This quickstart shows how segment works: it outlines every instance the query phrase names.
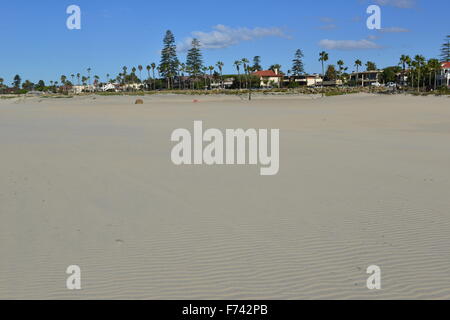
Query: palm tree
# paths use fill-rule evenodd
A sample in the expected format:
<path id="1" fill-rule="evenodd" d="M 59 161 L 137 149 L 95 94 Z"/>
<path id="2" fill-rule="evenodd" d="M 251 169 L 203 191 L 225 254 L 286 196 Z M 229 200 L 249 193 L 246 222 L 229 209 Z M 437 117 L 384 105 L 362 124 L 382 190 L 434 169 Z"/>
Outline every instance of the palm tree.
<path id="1" fill-rule="evenodd" d="M 248 87 L 248 92 L 249 96 L 248 97 L 250 101 L 252 99 L 251 92 L 252 85 L 250 77 L 250 75 L 253 69 L 252 66 L 248 65 L 246 67 L 247 71 Z M 278 82 L 278 86 L 280 87 L 280 82 Z"/>
<path id="2" fill-rule="evenodd" d="M 106 74 L 108 84 L 110 82 L 109 78 L 110 80 L 110 74 L 108 74 L 110 73 Z"/>
<path id="3" fill-rule="evenodd" d="M 407 55 L 401 55 L 399 64 L 402 65 L 402 83 L 403 85 L 405 81 L 404 80 L 405 78 L 406 66 L 411 64 L 411 58 Z"/>
<path id="4" fill-rule="evenodd" d="M 438 59 L 431 59 L 428 61 L 428 65 L 432 73 L 433 71 L 434 73 L 434 87 L 433 85 L 434 90 L 436 90 L 437 84 L 437 72 L 440 70 L 441 66 L 441 65 Z"/>
<path id="5" fill-rule="evenodd" d="M 2 93 L 3 91 L 3 87 L 4 79 L 2 78 L 0 78 L 0 89 Z"/>
<path id="6" fill-rule="evenodd" d="M 362 65 L 362 61 L 358 59 L 354 62 L 356 63 L 354 64 L 357 70 L 357 71 L 356 82 L 359 77 L 359 67 L 363 66 Z M 364 86 L 364 80 L 362 76 L 362 86 Z"/>
<path id="7" fill-rule="evenodd" d="M 68 78 L 64 75 L 63 75 L 59 78 L 61 79 L 61 83 L 64 85 L 67 79 Z"/>
<path id="8" fill-rule="evenodd" d="M 321 61 L 322 67 L 322 76 L 324 79 L 325 71 L 324 66 L 324 62 L 328 61 L 329 57 L 328 53 L 324 51 L 322 51 L 319 55 L 319 61 Z M 322 97 L 324 96 L 323 87 L 323 79 L 322 82 Z"/>
<path id="9" fill-rule="evenodd" d="M 72 84 L 73 86 L 74 82 L 74 79 L 75 75 L 73 74 L 71 74 Z"/>
<path id="10" fill-rule="evenodd" d="M 153 76 L 153 84 L 154 90 L 156 90 L 156 86 L 155 71 L 156 65 L 155 63 L 151 63 L 152 72 Z"/>
<path id="11" fill-rule="evenodd" d="M 223 69 L 224 63 L 220 61 L 219 60 L 216 64 L 216 66 L 218 67 L 220 74 L 221 80 L 222 90 L 223 88 L 223 75 L 222 71 Z"/>
<path id="12" fill-rule="evenodd" d="M 148 79 L 150 79 L 150 74 L 151 66 L 149 65 L 147 65 L 146 68 L 148 75 Z"/>
<path id="13" fill-rule="evenodd" d="M 412 66 L 412 62 L 413 62 L 411 58 L 408 56 L 407 55 L 408 60 L 407 58 L 406 64 L 407 68 L 409 71 L 408 73 L 411 78 L 415 77 L 414 76 L 414 75 L 411 69 L 413 68 L 411 68 Z M 412 87 L 413 86 L 413 82 L 411 82 Z M 408 81 L 407 82 L 408 84 Z"/>
<path id="14" fill-rule="evenodd" d="M 78 87 L 80 84 L 80 77 L 81 77 L 80 73 L 77 73 L 76 78 L 77 76 L 78 83 Z"/>
<path id="15" fill-rule="evenodd" d="M 344 70 L 344 64 L 345 64 L 343 60 L 339 60 L 338 62 L 337 60 L 337 64 L 339 68 L 339 76 L 341 79 L 342 75 L 342 71 Z"/>
<path id="16" fill-rule="evenodd" d="M 127 72 L 127 67 L 125 66 L 121 69 L 123 69 L 123 82 L 125 85 Z"/>
<path id="17" fill-rule="evenodd" d="M 246 77 L 245 76 L 246 88 L 248 88 L 248 67 L 247 69 L 249 62 L 249 60 L 245 58 L 244 58 L 241 60 L 243 65 L 243 70 Z"/>
<path id="18" fill-rule="evenodd" d="M 322 75 L 323 77 L 325 73 L 324 62 L 328 61 L 329 57 L 328 53 L 324 51 L 322 51 L 319 55 L 319 61 L 321 62 L 322 68 Z"/>
<path id="19" fill-rule="evenodd" d="M 281 71 L 282 67 L 280 64 L 274 64 L 270 66 L 269 69 L 270 70 L 275 71 L 273 72 L 277 71 L 277 72 Z"/>
<path id="20" fill-rule="evenodd" d="M 214 70 L 214 66 L 210 66 L 208 67 L 210 74 L 210 79 L 209 83 L 210 85 L 210 89 L 212 89 L 212 77 L 213 79 L 212 73 Z"/>
<path id="21" fill-rule="evenodd" d="M 91 70 L 90 66 L 87 70 L 88 73 L 89 85 L 91 84 L 90 79 L 90 74 Z"/>
<path id="22" fill-rule="evenodd" d="M 207 86 L 207 75 L 208 67 L 204 66 L 201 69 L 201 70 L 203 74 L 204 80 L 204 85 L 206 89 Z"/>
<path id="23" fill-rule="evenodd" d="M 424 65 L 425 61 L 425 60 L 424 56 L 420 55 L 416 55 L 414 59 L 415 65 L 418 72 L 418 85 L 417 90 L 419 93 L 420 89 L 420 84 L 421 70 Z"/>
<path id="24" fill-rule="evenodd" d="M 147 78 L 147 86 L 149 86 L 150 80 L 150 73 L 151 67 L 152 66 L 148 65 L 146 67 L 148 77 Z"/>
<path id="25" fill-rule="evenodd" d="M 428 88 L 431 89 L 431 85 L 432 71 L 433 71 L 430 64 L 429 65 L 429 61 L 427 62 L 425 62 L 425 66 L 424 67 L 425 71 L 428 75 Z M 425 77 L 424 79 L 424 90 L 425 88 Z"/>
<path id="26" fill-rule="evenodd" d="M 140 73 L 140 77 L 139 77 L 142 83 L 142 74 L 143 66 L 142 65 L 138 65 L 138 69 Z"/>
<path id="27" fill-rule="evenodd" d="M 416 72 L 418 67 L 418 63 L 414 60 L 412 60 L 411 65 L 414 70 L 410 73 L 412 74 L 411 81 L 411 85 L 414 90 L 415 87 L 415 72 Z"/>
<path id="28" fill-rule="evenodd" d="M 239 83 L 239 88 L 242 89 L 242 87 L 240 75 L 240 67 L 242 63 L 242 61 L 238 60 L 237 59 L 234 63 L 234 64 L 236 68 L 238 73 Z"/>

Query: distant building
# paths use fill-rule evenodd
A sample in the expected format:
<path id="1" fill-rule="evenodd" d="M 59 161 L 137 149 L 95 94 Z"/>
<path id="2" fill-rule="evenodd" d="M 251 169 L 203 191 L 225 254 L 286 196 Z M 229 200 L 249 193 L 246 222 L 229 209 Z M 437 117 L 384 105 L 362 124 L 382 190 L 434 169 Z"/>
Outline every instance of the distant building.
<path id="1" fill-rule="evenodd" d="M 225 78 L 223 81 L 223 82 L 219 80 L 213 79 L 211 83 L 211 88 L 214 89 L 219 89 L 223 87 L 223 88 L 228 89 L 232 87 L 234 83 L 235 78 Z"/>
<path id="2" fill-rule="evenodd" d="M 382 72 L 384 72 L 381 70 L 375 70 L 371 71 L 363 71 L 356 73 L 356 72 L 351 74 L 350 76 L 351 81 L 355 81 L 356 83 L 357 84 L 365 86 L 370 86 L 380 82 Z"/>
<path id="3" fill-rule="evenodd" d="M 310 87 L 321 86 L 323 82 L 323 80 L 321 76 L 317 74 L 314 74 L 310 75 L 290 76 L 285 76 L 283 80 L 283 81 L 286 86 L 290 84 L 289 83 L 293 82 L 297 83 L 302 86 L 306 86 Z"/>
<path id="4" fill-rule="evenodd" d="M 402 86 L 406 86 L 408 83 L 408 75 L 411 71 L 410 69 L 406 69 L 406 70 L 396 73 L 396 83 L 397 83 Z"/>
<path id="5" fill-rule="evenodd" d="M 118 91 L 118 86 L 119 86 L 118 84 L 108 83 L 106 84 L 105 84 L 100 87 L 101 91 L 105 92 L 109 91 L 116 92 Z"/>
<path id="6" fill-rule="evenodd" d="M 122 86 L 125 91 L 129 91 L 140 90 L 143 86 L 142 84 L 138 83 L 129 83 L 127 84 L 126 84 Z"/>
<path id="7" fill-rule="evenodd" d="M 445 86 L 450 87 L 450 62 L 442 62 L 441 65 L 441 69 L 440 74 L 438 77 L 438 85 L 441 86 Z"/>
<path id="8" fill-rule="evenodd" d="M 329 80 L 323 81 L 323 86 L 334 87 L 341 86 L 343 85 L 343 81 L 341 79 L 337 79 L 335 80 Z"/>
<path id="9" fill-rule="evenodd" d="M 252 73 L 252 76 L 258 77 L 260 81 L 260 86 L 264 88 L 276 86 L 279 87 L 282 81 L 283 77 L 284 76 L 280 73 L 279 73 L 278 69 L 273 70 L 267 70 L 259 71 Z"/>
<path id="10" fill-rule="evenodd" d="M 71 90 L 69 91 L 74 94 L 78 94 L 82 93 L 85 87 L 86 86 L 79 85 L 75 85 L 77 86 L 72 86 Z"/>
<path id="11" fill-rule="evenodd" d="M 68 91 L 69 92 L 73 94 L 79 94 L 85 92 L 95 92 L 96 90 L 96 86 L 94 85 L 76 85 L 69 88 Z"/>

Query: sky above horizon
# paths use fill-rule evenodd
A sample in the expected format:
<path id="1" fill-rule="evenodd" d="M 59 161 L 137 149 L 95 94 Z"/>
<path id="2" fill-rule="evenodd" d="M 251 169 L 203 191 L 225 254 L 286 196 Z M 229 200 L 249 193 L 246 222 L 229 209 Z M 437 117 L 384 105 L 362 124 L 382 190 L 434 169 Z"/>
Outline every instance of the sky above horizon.
<path id="1" fill-rule="evenodd" d="M 304 53 L 305 71 L 309 73 L 321 73 L 321 65 L 318 59 L 319 52 L 325 49 L 329 54 L 328 65 L 342 59 L 351 72 L 355 60 L 373 61 L 381 68 L 397 64 L 401 54 L 422 54 L 427 58 L 438 58 L 440 47 L 446 35 L 450 33 L 450 0 L 355 0 L 337 1 L 331 0 L 317 1 L 229 0 L 221 2 L 206 0 L 185 1 L 175 0 L 168 2 L 141 0 L 118 1 L 88 0 L 44 0 L 26 2 L 3 1 L 0 12 L 0 26 L 3 48 L 0 54 L 0 77 L 5 79 L 5 84 L 11 84 L 14 75 L 19 74 L 25 80 L 36 82 L 41 79 L 47 82 L 51 80 L 60 81 L 60 76 L 80 73 L 87 76 L 87 67 L 92 68 L 91 75 L 97 75 L 105 82 L 107 72 L 115 77 L 127 65 L 128 70 L 139 65 L 145 66 L 153 62 L 159 63 L 163 36 L 168 28 L 174 33 L 179 50 L 179 59 L 184 62 L 187 44 L 194 37 L 200 38 L 205 65 L 214 65 L 218 61 L 225 62 L 224 73 L 235 73 L 233 61 L 244 58 L 251 60 L 255 56 L 261 56 L 263 69 L 273 64 L 280 64 L 284 72 L 290 69 L 295 51 L 300 48 Z M 381 7 L 381 30 L 369 30 L 366 25 L 367 17 L 366 8 L 373 3 Z M 66 27 L 67 7 L 74 4 L 81 8 L 81 30 L 70 30 Z"/>

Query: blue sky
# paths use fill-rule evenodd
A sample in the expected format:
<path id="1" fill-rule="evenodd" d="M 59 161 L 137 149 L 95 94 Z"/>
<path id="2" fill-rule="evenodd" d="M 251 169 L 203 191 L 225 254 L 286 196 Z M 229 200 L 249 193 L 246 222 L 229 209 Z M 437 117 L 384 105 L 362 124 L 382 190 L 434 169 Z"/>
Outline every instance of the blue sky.
<path id="1" fill-rule="evenodd" d="M 116 76 L 126 64 L 129 69 L 140 64 L 144 67 L 152 62 L 159 63 L 159 52 L 165 30 L 172 30 L 180 47 L 193 36 L 198 36 L 205 46 L 203 51 L 205 63 L 210 66 L 219 60 L 225 63 L 224 73 L 235 72 L 232 64 L 235 60 L 260 55 L 265 68 L 276 63 L 283 65 L 283 71 L 290 69 L 295 50 L 300 47 L 305 55 L 304 61 L 306 71 L 310 73 L 322 71 L 317 55 L 323 50 L 329 52 L 331 65 L 341 58 L 352 72 L 354 59 L 375 61 L 379 68 L 397 64 L 400 54 L 422 54 L 429 58 L 437 57 L 444 38 L 450 31 L 450 0 L 347 0 L 343 1 L 327 0 L 320 1 L 292 0 L 279 1 L 269 0 L 237 0 L 215 1 L 207 0 L 181 1 L 177 0 L 165 1 L 133 0 L 124 1 L 82 0 L 43 0 L 38 1 L 3 1 L 0 13 L 0 28 L 2 32 L 2 49 L 0 55 L 0 76 L 9 84 L 16 73 L 20 74 L 23 80 L 59 80 L 60 76 L 79 72 L 85 75 L 88 67 L 104 81 L 107 72 Z M 366 28 L 367 15 L 366 10 L 370 4 L 379 4 L 382 10 L 382 27 L 384 32 Z M 82 30 L 68 30 L 66 26 L 66 8 L 72 4 L 80 6 L 82 13 Z M 180 51 L 179 58 L 185 60 L 185 53 Z"/>

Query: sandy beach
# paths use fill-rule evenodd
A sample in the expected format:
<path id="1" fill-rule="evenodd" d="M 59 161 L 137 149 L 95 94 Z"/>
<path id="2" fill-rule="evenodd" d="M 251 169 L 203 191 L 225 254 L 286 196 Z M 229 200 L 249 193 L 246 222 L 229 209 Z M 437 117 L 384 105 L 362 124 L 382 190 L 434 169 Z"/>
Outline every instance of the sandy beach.
<path id="1" fill-rule="evenodd" d="M 119 96 L 84 96 L 67 99 L 26 98 L 0 99 L 0 299 L 450 299 L 450 99 L 446 97 L 423 97 L 356 94 L 322 98 L 315 96 L 255 96 L 251 102 L 235 96 L 152 95 L 143 97 Z M 280 170 L 276 176 L 260 176 L 258 166 L 175 166 L 170 159 L 172 131 L 178 128 L 192 128 L 194 120 L 202 120 L 206 128 L 280 128 Z M 82 271 L 82 291 L 71 291 L 66 288 L 66 267 L 78 264 Z M 382 290 L 368 291 L 366 268 L 371 265 L 380 266 L 382 274 Z M 143 98 L 144 105 L 134 105 L 135 98 Z"/>

